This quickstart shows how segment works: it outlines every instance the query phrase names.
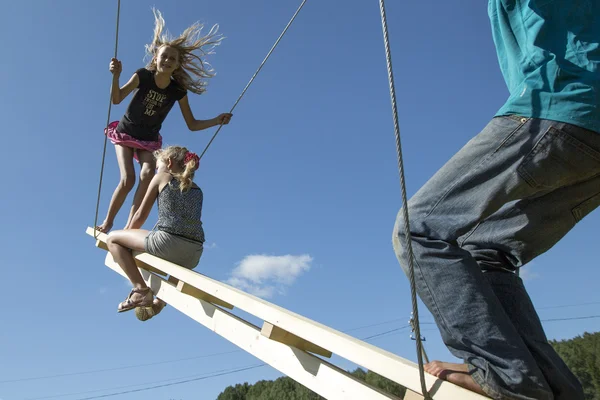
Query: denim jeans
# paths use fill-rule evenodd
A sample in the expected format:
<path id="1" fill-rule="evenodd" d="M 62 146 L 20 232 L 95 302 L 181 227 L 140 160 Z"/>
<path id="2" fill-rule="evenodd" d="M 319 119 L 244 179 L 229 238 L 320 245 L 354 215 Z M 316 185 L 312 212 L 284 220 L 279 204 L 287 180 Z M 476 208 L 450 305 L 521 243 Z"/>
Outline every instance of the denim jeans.
<path id="1" fill-rule="evenodd" d="M 471 140 L 410 199 L 408 206 L 417 293 L 433 315 L 446 345 L 455 356 L 464 360 L 475 381 L 493 399 L 578 400 L 584 398 L 581 384 L 549 344 L 536 311 L 516 270 L 552 247 L 580 220 L 600 205 L 600 134 L 565 123 L 515 116 L 494 117 L 481 133 Z M 400 209 L 393 232 L 394 249 L 404 271 L 408 274 L 408 267 L 403 213 Z"/>

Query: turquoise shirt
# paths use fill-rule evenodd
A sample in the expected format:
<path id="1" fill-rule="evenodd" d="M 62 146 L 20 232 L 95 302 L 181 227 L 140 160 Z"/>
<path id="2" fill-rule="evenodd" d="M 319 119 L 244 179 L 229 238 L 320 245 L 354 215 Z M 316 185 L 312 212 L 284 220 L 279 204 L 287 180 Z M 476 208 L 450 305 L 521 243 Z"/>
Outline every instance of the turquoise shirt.
<path id="1" fill-rule="evenodd" d="M 505 105 L 498 111 L 497 115 L 514 114 L 571 123 L 600 133 L 600 0 L 489 0 L 488 10 L 501 70 L 511 95 Z"/>

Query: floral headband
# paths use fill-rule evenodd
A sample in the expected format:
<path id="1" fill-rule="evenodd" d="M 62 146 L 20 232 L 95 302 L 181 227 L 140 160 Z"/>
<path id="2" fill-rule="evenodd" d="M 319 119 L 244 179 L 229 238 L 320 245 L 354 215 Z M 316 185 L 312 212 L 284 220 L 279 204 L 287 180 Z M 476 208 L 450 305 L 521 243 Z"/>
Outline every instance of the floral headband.
<path id="1" fill-rule="evenodd" d="M 188 151 L 185 156 L 184 161 L 184 165 L 191 161 L 192 160 L 194 160 L 196 165 L 194 169 L 196 170 L 199 168 L 199 164 L 200 160 L 197 154 L 196 154 L 192 152 Z"/>

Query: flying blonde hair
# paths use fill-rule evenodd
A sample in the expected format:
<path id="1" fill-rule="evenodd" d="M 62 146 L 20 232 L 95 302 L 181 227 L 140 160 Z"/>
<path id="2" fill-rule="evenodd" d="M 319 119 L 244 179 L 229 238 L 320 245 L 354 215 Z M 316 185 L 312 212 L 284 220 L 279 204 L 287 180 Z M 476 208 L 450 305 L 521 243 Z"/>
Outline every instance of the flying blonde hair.
<path id="1" fill-rule="evenodd" d="M 166 163 L 170 159 L 172 162 L 177 164 L 182 170 L 182 172 L 176 173 L 171 173 L 179 182 L 179 186 L 182 193 L 188 190 L 192 187 L 195 172 L 198 168 L 199 164 L 199 160 L 195 154 L 190 152 L 187 148 L 179 146 L 170 146 L 163 149 L 156 150 L 154 153 L 155 158 Z"/>
<path id="2" fill-rule="evenodd" d="M 173 38 L 165 28 L 165 22 L 159 10 L 152 8 L 155 19 L 154 33 L 152 43 L 145 45 L 146 53 L 150 60 L 146 68 L 152 71 L 157 70 L 156 59 L 159 50 L 165 46 L 177 49 L 179 56 L 178 62 L 179 66 L 173 73 L 173 77 L 182 87 L 191 92 L 198 94 L 203 93 L 206 89 L 207 84 L 206 80 L 214 76 L 214 71 L 202 57 L 212 54 L 215 46 L 219 45 L 223 37 L 218 32 L 218 24 L 213 25 L 207 35 L 202 35 L 203 24 L 197 22 L 189 27 L 177 38 Z M 198 51 L 199 55 L 194 53 Z"/>

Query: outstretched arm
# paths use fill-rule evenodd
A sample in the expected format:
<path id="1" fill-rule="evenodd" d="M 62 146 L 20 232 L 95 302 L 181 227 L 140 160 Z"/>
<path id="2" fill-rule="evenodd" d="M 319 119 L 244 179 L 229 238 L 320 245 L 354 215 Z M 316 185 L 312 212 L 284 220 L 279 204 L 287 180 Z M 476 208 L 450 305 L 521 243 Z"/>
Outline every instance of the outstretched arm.
<path id="1" fill-rule="evenodd" d="M 188 97 L 187 95 L 180 99 L 179 102 L 180 108 L 184 119 L 189 129 L 193 131 L 203 130 L 214 126 L 223 124 L 224 125 L 229 123 L 232 116 L 232 114 L 228 113 L 224 113 L 212 119 L 206 120 L 199 120 L 195 119 L 191 110 L 189 103 Z"/>
<path id="2" fill-rule="evenodd" d="M 130 224 L 130 229 L 140 229 L 143 225 L 147 219 L 154 203 L 157 198 L 160 191 L 160 186 L 161 182 L 165 179 L 163 175 L 159 173 L 154 176 L 148 188 L 140 206 L 134 215 Z"/>
<path id="3" fill-rule="evenodd" d="M 111 61 L 109 69 L 113 74 L 112 87 L 111 93 L 112 99 L 112 104 L 118 104 L 124 99 L 135 89 L 139 86 L 139 78 L 136 72 L 130 79 L 123 87 L 119 87 L 119 80 L 122 69 L 122 66 L 120 61 L 114 58 Z"/>

